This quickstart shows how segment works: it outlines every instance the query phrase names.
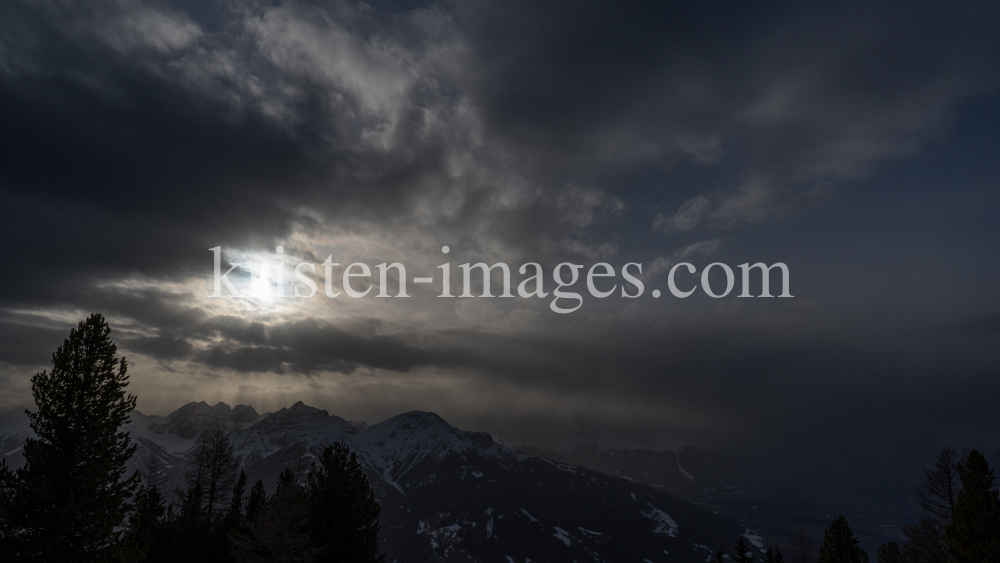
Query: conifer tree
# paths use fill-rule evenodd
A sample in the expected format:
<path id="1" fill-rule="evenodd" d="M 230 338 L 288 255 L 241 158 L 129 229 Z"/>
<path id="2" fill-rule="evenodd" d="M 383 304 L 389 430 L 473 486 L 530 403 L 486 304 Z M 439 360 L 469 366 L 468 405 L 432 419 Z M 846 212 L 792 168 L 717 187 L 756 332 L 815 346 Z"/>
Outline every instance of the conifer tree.
<path id="1" fill-rule="evenodd" d="M 924 516 L 915 524 L 907 524 L 901 527 L 906 539 L 901 547 L 905 561 L 919 563 L 945 563 L 947 557 L 943 540 L 944 531 L 941 524 L 937 518 L 930 516 Z"/>
<path id="2" fill-rule="evenodd" d="M 918 491 L 921 507 L 924 511 L 938 522 L 942 530 L 950 520 L 960 486 L 958 473 L 959 455 L 953 448 L 943 447 L 936 456 L 933 468 L 924 469 L 925 481 L 922 487 Z"/>
<path id="3" fill-rule="evenodd" d="M 236 457 L 233 445 L 223 429 L 203 431 L 198 440 L 194 468 L 187 474 L 188 485 L 196 481 L 199 485 L 197 491 L 199 495 L 198 500 L 203 509 L 204 516 L 210 526 L 220 508 L 225 506 L 225 499 L 231 492 L 236 482 L 239 468 L 239 461 Z"/>
<path id="4" fill-rule="evenodd" d="M 381 563 L 385 557 L 381 555 L 378 535 L 380 508 L 355 456 L 344 444 L 338 442 L 326 448 L 321 454 L 319 466 L 314 466 L 309 475 L 310 501 L 310 533 L 313 544 L 319 548 L 317 561 L 326 562 L 361 563 Z"/>
<path id="5" fill-rule="evenodd" d="M 725 556 L 722 550 L 718 550 L 712 557 L 710 560 L 710 563 L 725 563 Z"/>
<path id="6" fill-rule="evenodd" d="M 205 514 L 202 501 L 204 495 L 203 494 L 200 480 L 196 480 L 189 484 L 187 490 L 180 494 L 180 509 L 179 520 L 186 521 L 200 522 L 204 520 Z"/>
<path id="7" fill-rule="evenodd" d="M 126 478 L 126 463 L 135 451 L 128 433 L 118 430 L 128 422 L 137 399 L 126 391 L 128 381 L 126 360 L 116 358 L 117 348 L 110 338 L 110 329 L 102 315 L 95 314 L 79 324 L 52 356 L 52 371 L 43 371 L 32 378 L 32 389 L 37 408 L 36 412 L 27 412 L 31 427 L 37 437 L 26 439 L 23 450 L 25 465 L 17 471 L 15 481 L 5 470 L 4 483 L 9 483 L 10 493 L 5 503 L 9 529 L 5 535 L 14 545 L 6 560 L 100 562 L 134 561 L 136 557 L 131 539 L 125 532 L 130 502 L 138 484 L 139 474 Z"/>
<path id="8" fill-rule="evenodd" d="M 776 548 L 768 547 L 766 551 L 763 559 L 764 563 L 784 563 L 784 560 L 780 550 L 780 548 Z"/>
<path id="9" fill-rule="evenodd" d="M 961 487 L 958 476 L 959 455 L 953 448 L 943 447 L 936 456 L 934 466 L 924 470 L 925 479 L 918 491 L 920 506 L 924 510 L 924 514 L 917 523 L 906 524 L 901 529 L 906 536 L 906 540 L 900 548 L 906 560 L 922 563 L 944 563 L 946 559 L 944 540 L 944 530 L 950 521 L 956 498 Z"/>
<path id="10" fill-rule="evenodd" d="M 800 531 L 796 533 L 795 538 L 793 542 L 791 556 L 791 563 L 815 563 L 814 550 L 814 545 L 811 539 Z"/>
<path id="11" fill-rule="evenodd" d="M 944 538 L 950 560 L 956 563 L 976 563 L 1000 561 L 1000 497 L 994 483 L 994 472 L 990 469 L 984 456 L 976 450 L 971 450 L 958 468 L 962 489 L 957 496 L 952 514 L 952 520 L 946 528 Z"/>
<path id="12" fill-rule="evenodd" d="M 233 488 L 233 492 L 227 517 L 229 527 L 238 527 L 243 514 L 243 496 L 246 490 L 247 476 L 245 472 L 241 468 L 236 484 Z"/>
<path id="13" fill-rule="evenodd" d="M 162 521 L 166 516 L 167 511 L 166 502 L 161 492 L 163 481 L 161 474 L 161 466 L 158 458 L 152 456 L 147 459 L 141 478 L 142 480 L 134 497 L 132 510 L 129 516 L 129 532 L 133 539 L 138 554 L 145 557 L 148 552 L 156 547 L 162 526 Z"/>
<path id="14" fill-rule="evenodd" d="M 820 553 L 817 563 L 869 563 L 869 558 L 866 552 L 859 546 L 859 542 L 848 525 L 845 517 L 841 515 L 832 522 L 830 527 L 825 530 L 823 543 L 820 548 Z"/>
<path id="15" fill-rule="evenodd" d="M 734 548 L 735 552 L 734 559 L 734 563 L 754 563 L 754 557 L 750 551 L 749 547 L 746 544 L 743 537 L 740 537 L 738 543 Z"/>
<path id="16" fill-rule="evenodd" d="M 285 467 L 279 474 L 276 487 L 276 494 L 286 489 L 297 488 L 299 485 L 298 478 L 295 470 L 294 470 L 289 467 Z"/>
<path id="17" fill-rule="evenodd" d="M 877 551 L 877 563 L 903 563 L 903 556 L 899 545 L 895 541 L 891 541 L 881 546 Z"/>
<path id="18" fill-rule="evenodd" d="M 209 530 L 203 503 L 203 495 L 200 479 L 188 480 L 187 490 L 179 493 L 179 513 L 167 524 L 167 534 L 166 549 L 170 551 L 174 560 L 192 563 L 200 560 L 206 549 L 209 539 Z"/>
<path id="19" fill-rule="evenodd" d="M 0 459 L 0 561 L 13 560 L 14 542 L 15 538 L 13 528 L 12 515 L 9 510 L 13 508 L 16 480 L 14 474 L 9 468 L 5 459 Z"/>
<path id="20" fill-rule="evenodd" d="M 258 480 L 252 488 L 248 498 L 245 514 L 245 521 L 248 526 L 255 523 L 267 500 L 267 497 L 262 480 Z"/>
<path id="21" fill-rule="evenodd" d="M 316 548 L 311 545 L 309 530 L 309 494 L 305 487 L 298 483 L 295 472 L 287 467 L 279 476 L 277 488 L 275 492 L 266 502 L 254 521 L 240 532 L 233 535 L 234 557 L 240 563 L 260 563 L 277 561 L 290 562 L 310 562 L 315 561 Z M 254 491 L 259 488 L 255 484 Z M 264 492 L 261 484 L 260 491 Z"/>

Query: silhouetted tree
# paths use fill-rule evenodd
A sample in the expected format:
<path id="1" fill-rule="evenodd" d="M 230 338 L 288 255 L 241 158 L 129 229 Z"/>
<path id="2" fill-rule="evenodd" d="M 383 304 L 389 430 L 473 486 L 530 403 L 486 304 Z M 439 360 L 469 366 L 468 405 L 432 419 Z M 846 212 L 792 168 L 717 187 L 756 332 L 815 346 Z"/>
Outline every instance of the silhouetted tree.
<path id="1" fill-rule="evenodd" d="M 25 465 L 17 471 L 15 480 L 4 468 L 6 540 L 12 542 L 6 560 L 24 560 L 90 562 L 134 561 L 136 556 L 130 536 L 125 533 L 127 513 L 139 480 L 138 473 L 125 479 L 126 463 L 135 451 L 128 433 L 119 430 L 128 420 L 137 400 L 125 391 L 128 381 L 126 360 L 116 358 L 117 349 L 109 336 L 111 331 L 102 315 L 95 314 L 79 324 L 53 355 L 51 372 L 43 371 L 32 378 L 32 389 L 37 408 L 35 412 L 27 411 L 31 427 L 37 437 L 26 439 L 23 450 Z"/>
<path id="2" fill-rule="evenodd" d="M 0 459 L 0 561 L 12 560 L 14 551 L 16 549 L 13 525 L 13 515 L 9 512 L 13 508 L 16 483 L 16 478 L 8 466 L 5 459 Z"/>
<path id="3" fill-rule="evenodd" d="M 129 531 L 135 543 L 137 554 L 148 560 L 156 561 L 156 549 L 159 545 L 163 521 L 167 512 L 165 500 L 161 492 L 162 483 L 158 458 L 152 457 L 147 460 L 141 484 L 135 495 L 133 502 L 133 509 L 129 517 Z M 155 553 L 153 557 L 146 557 L 151 550 Z"/>
<path id="4" fill-rule="evenodd" d="M 231 560 L 231 533 L 237 529 L 242 516 L 242 497 L 245 490 L 246 476 L 239 468 L 239 461 L 230 440 L 222 429 L 204 431 L 198 438 L 192 466 L 186 475 L 187 488 L 180 496 L 180 512 L 167 526 L 168 544 L 163 547 L 172 555 L 172 560 L 190 563 L 202 561 L 216 563 Z"/>
<path id="5" fill-rule="evenodd" d="M 242 499 L 245 491 L 247 478 L 245 473 L 241 469 L 235 483 L 231 488 L 227 511 L 224 516 L 210 520 L 206 519 L 206 525 L 209 531 L 206 544 L 203 549 L 204 559 L 216 563 L 232 560 L 233 545 L 231 536 L 240 529 L 240 525 L 243 518 L 242 505 Z M 222 496 L 217 492 L 215 496 Z"/>
<path id="6" fill-rule="evenodd" d="M 207 560 L 206 553 L 210 536 L 210 532 L 203 503 L 204 496 L 201 482 L 196 471 L 193 480 L 190 473 L 186 491 L 179 493 L 179 511 L 177 515 L 169 520 L 165 526 L 165 541 L 162 549 L 170 555 L 164 560 L 191 563 Z"/>
<path id="7" fill-rule="evenodd" d="M 796 533 L 793 543 L 790 563 L 815 563 L 815 548 L 811 539 L 800 531 Z"/>
<path id="8" fill-rule="evenodd" d="M 881 546 L 877 551 L 876 563 L 903 563 L 903 556 L 899 545 L 895 541 L 891 541 Z"/>
<path id="9" fill-rule="evenodd" d="M 710 563 L 725 563 L 725 556 L 723 551 L 719 550 L 711 557 Z"/>
<path id="10" fill-rule="evenodd" d="M 239 463 L 232 444 L 223 429 L 204 431 L 199 438 L 196 451 L 195 466 L 188 475 L 188 483 L 195 479 L 200 485 L 201 501 L 203 505 L 205 518 L 209 525 L 213 524 L 215 515 L 230 494 L 236 482 Z"/>
<path id="11" fill-rule="evenodd" d="M 866 552 L 859 546 L 859 542 L 854 535 L 845 518 L 842 514 L 832 522 L 829 528 L 825 530 L 823 543 L 820 548 L 820 553 L 817 563 L 869 563 L 869 558 Z"/>
<path id="12" fill-rule="evenodd" d="M 380 508 L 356 457 L 344 444 L 338 442 L 326 448 L 319 457 L 319 465 L 313 467 L 308 478 L 310 497 L 309 525 L 312 542 L 319 550 L 317 561 L 332 561 L 347 563 L 381 563 L 385 557 L 381 555 L 378 536 Z"/>
<path id="13" fill-rule="evenodd" d="M 959 455 L 953 448 L 943 447 L 937 455 L 933 468 L 924 468 L 925 482 L 918 491 L 921 508 L 938 521 L 942 529 L 950 522 L 952 513 L 960 485 L 958 473 Z"/>
<path id="14" fill-rule="evenodd" d="M 904 525 L 901 529 L 906 538 L 901 547 L 901 551 L 906 560 L 911 563 L 943 563 L 947 560 L 944 542 L 944 530 L 950 521 L 957 495 L 961 487 L 958 476 L 959 455 L 953 448 L 943 447 L 936 456 L 933 467 L 924 469 L 925 481 L 918 489 L 920 505 L 925 513 L 915 524 Z"/>
<path id="15" fill-rule="evenodd" d="M 994 485 L 994 474 L 983 455 L 976 450 L 971 450 L 958 468 L 962 489 L 957 496 L 952 513 L 952 519 L 945 529 L 944 540 L 950 560 L 956 563 L 976 563 L 1000 561 L 1000 497 Z"/>
<path id="16" fill-rule="evenodd" d="M 262 481 L 258 480 L 252 488 L 247 501 L 244 520 L 247 526 L 251 525 L 257 521 L 257 517 L 263 509 L 267 500 L 267 496 Z"/>
<path id="17" fill-rule="evenodd" d="M 754 557 L 745 542 L 743 537 L 740 537 L 738 542 L 734 548 L 735 551 L 734 558 L 735 563 L 754 563 Z"/>
<path id="18" fill-rule="evenodd" d="M 200 522 L 205 519 L 205 513 L 202 500 L 203 500 L 202 486 L 200 479 L 196 479 L 188 483 L 188 489 L 180 495 L 180 513 L 177 519 L 184 520 L 192 520 Z"/>
<path id="19" fill-rule="evenodd" d="M 909 563 L 944 563 L 946 559 L 945 547 L 943 541 L 943 530 L 940 523 L 936 518 L 929 516 L 924 516 L 916 524 L 907 524 L 901 527 L 901 530 L 907 538 L 901 546 L 904 558 Z"/>
<path id="20" fill-rule="evenodd" d="M 243 514 L 243 496 L 246 490 L 247 476 L 243 470 L 240 470 L 238 479 L 233 488 L 232 495 L 230 502 L 229 511 L 227 515 L 227 527 L 232 528 L 240 527 Z"/>
<path id="21" fill-rule="evenodd" d="M 764 563 L 784 563 L 784 560 L 780 550 L 780 548 L 776 548 L 768 547 L 766 551 L 763 559 Z"/>
<path id="22" fill-rule="evenodd" d="M 316 561 L 315 556 L 317 550 L 311 545 L 309 530 L 309 494 L 305 487 L 298 482 L 293 469 L 287 468 L 280 474 L 276 491 L 265 503 L 263 509 L 254 522 L 243 531 L 233 535 L 234 553 L 235 558 L 239 563 L 288 562 L 309 562 Z"/>

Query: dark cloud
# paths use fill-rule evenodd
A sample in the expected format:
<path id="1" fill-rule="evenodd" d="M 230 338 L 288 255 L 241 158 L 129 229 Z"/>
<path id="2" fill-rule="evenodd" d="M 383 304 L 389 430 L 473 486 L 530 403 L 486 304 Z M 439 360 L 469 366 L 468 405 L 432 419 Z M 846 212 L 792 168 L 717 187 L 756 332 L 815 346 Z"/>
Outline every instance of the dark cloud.
<path id="1" fill-rule="evenodd" d="M 995 164 L 1000 17 L 995 3 L 806 5 L 480 2 L 247 2 L 220 4 L 181 2 L 7 2 L 0 6 L 0 238 L 7 275 L 0 278 L 0 360 L 6 381 L 22 381 L 46 361 L 72 324 L 92 310 L 108 314 L 123 352 L 136 357 L 136 385 L 178 381 L 166 402 L 226 377 L 272 389 L 297 381 L 365 380 L 380 386 L 377 399 L 407 406 L 423 382 L 426 396 L 471 421 L 484 401 L 507 402 L 480 422 L 498 427 L 528 415 L 545 409 L 678 433 L 703 442 L 773 450 L 827 436 L 842 451 L 925 434 L 970 441 L 996 422 L 987 401 L 996 395 L 996 298 L 988 289 L 998 272 L 985 260 L 997 254 Z M 447 243 L 452 261 L 560 262 L 642 261 L 649 292 L 676 261 L 786 261 L 792 266 L 794 300 L 591 300 L 570 319 L 549 313 L 546 303 L 517 300 L 324 300 L 272 307 L 206 298 L 212 246 L 224 246 L 228 260 L 271 250 L 280 243 L 292 256 L 321 263 L 329 254 L 374 264 L 391 259 L 433 272 Z"/>
<path id="2" fill-rule="evenodd" d="M 958 329 L 960 333 L 967 333 L 989 335 L 993 335 L 1000 334 L 1000 314 L 988 314 L 984 315 L 979 315 L 971 319 L 967 319 L 951 326 Z"/>
<path id="3" fill-rule="evenodd" d="M 39 325 L 35 323 L 21 323 L 18 315 L 6 314 L 4 321 L 0 325 L 0 356 L 5 364 L 30 368 L 45 364 L 67 336 L 63 326 L 52 322 L 52 326 Z"/>

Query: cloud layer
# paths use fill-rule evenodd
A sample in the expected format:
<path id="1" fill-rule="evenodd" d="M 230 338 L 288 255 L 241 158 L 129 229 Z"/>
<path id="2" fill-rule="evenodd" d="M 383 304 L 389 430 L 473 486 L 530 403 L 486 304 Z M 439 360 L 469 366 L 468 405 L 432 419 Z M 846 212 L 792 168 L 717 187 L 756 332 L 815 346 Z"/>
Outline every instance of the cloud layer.
<path id="1" fill-rule="evenodd" d="M 996 146 L 996 131 L 974 125 L 996 122 L 1000 12 L 988 3 L 816 7 L 631 4 L 257 2 L 246 0 L 218 4 L 105 0 L 83 4 L 17 0 L 0 6 L 0 233 L 9 274 L 0 278 L 0 402 L 27 400 L 27 378 L 44 364 L 70 326 L 93 310 L 107 314 L 132 365 L 141 408 L 163 412 L 190 400 L 248 400 L 265 409 L 302 399 L 364 419 L 420 407 L 499 433 L 536 420 L 597 420 L 668 440 L 778 449 L 826 433 L 846 447 L 937 431 L 968 441 L 983 436 L 960 411 L 977 412 L 976 393 L 994 392 L 997 299 L 983 290 L 997 269 L 974 258 L 996 251 L 996 198 L 987 181 L 997 166 L 967 147 Z M 441 262 L 539 262 L 549 270 L 560 261 L 643 262 L 646 288 L 666 290 L 665 274 L 676 262 L 789 262 L 795 301 L 592 299 L 573 316 L 552 315 L 546 302 L 518 299 L 441 300 L 416 289 L 413 300 L 211 300 L 211 247 L 222 246 L 229 261 L 269 257 L 279 244 L 287 261 L 404 262 L 411 275 L 430 275 Z M 955 256 L 934 241 L 972 256 L 950 273 L 922 267 L 910 255 Z M 935 401 L 946 402 L 938 417 L 915 419 L 912 413 Z M 864 429 L 888 421 L 884 432 L 871 438 Z"/>

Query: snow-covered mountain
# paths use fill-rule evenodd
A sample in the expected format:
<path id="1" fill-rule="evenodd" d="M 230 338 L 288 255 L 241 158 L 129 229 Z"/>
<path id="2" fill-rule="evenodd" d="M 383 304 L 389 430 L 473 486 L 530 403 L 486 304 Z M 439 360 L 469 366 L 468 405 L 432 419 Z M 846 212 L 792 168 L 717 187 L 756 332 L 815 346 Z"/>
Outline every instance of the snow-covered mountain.
<path id="1" fill-rule="evenodd" d="M 134 413 L 128 428 L 139 448 L 132 463 L 136 468 L 150 456 L 158 456 L 174 486 L 181 487 L 197 436 L 206 429 L 224 428 L 229 434 L 251 482 L 259 478 L 272 490 L 279 472 L 288 466 L 304 472 L 327 444 L 341 440 L 357 453 L 382 508 L 382 534 L 387 561 L 481 561 L 485 562 L 568 561 L 705 561 L 715 549 L 729 549 L 745 530 L 731 520 L 649 486 L 523 452 L 495 441 L 488 433 L 461 431 L 433 413 L 416 411 L 401 414 L 374 425 L 348 421 L 302 403 L 261 416 L 249 406 L 230 407 L 221 403 L 213 406 L 193 402 L 164 417 Z M 19 446 L 30 433 L 23 410 L 0 413 L 0 447 L 11 465 L 20 465 Z"/>

